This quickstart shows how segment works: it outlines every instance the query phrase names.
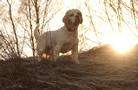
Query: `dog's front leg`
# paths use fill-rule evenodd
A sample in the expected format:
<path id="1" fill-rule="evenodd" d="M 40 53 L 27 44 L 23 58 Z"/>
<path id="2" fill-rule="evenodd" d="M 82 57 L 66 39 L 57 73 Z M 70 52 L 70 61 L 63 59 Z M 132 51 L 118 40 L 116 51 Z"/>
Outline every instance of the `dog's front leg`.
<path id="1" fill-rule="evenodd" d="M 71 55 L 72 59 L 73 60 L 78 64 L 79 64 L 78 55 L 78 44 L 75 44 L 77 45 L 73 45 L 75 46 L 73 47 Z"/>
<path id="2" fill-rule="evenodd" d="M 57 46 L 53 48 L 53 60 L 56 61 L 59 56 L 61 46 L 59 45 L 55 45 Z"/>

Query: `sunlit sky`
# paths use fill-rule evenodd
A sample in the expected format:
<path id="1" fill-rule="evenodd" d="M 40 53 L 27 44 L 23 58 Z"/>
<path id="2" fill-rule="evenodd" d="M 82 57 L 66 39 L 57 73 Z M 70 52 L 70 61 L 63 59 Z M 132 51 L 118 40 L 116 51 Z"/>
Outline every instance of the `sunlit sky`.
<path id="1" fill-rule="evenodd" d="M 115 31 L 115 33 L 113 33 L 110 26 L 109 27 L 109 23 L 105 23 L 100 25 L 98 24 L 99 27 L 102 27 L 100 28 L 103 34 L 102 39 L 102 44 L 111 44 L 115 50 L 117 50 L 119 52 L 125 52 L 132 48 L 134 45 L 138 43 L 138 39 L 134 36 L 136 35 L 138 36 L 138 33 L 136 28 L 134 24 L 128 22 L 133 22 L 132 19 L 127 19 L 126 22 L 126 24 L 123 23 L 122 26 L 122 31 L 121 35 L 118 29 L 117 23 L 115 22 L 113 22 L 113 26 Z M 69 9 L 67 8 L 81 8 L 83 14 L 84 13 L 88 12 L 88 11 L 82 8 L 79 4 L 84 5 L 84 0 L 79 1 L 79 2 L 76 0 L 64 0 L 65 7 L 68 7 L 63 10 L 66 11 Z M 98 0 L 90 0 L 89 4 L 90 3 L 95 3 L 90 5 L 92 6 L 90 7 L 94 8 L 95 11 L 99 11 L 99 12 L 95 12 L 99 15 L 102 13 L 99 13 L 102 11 L 100 11 L 104 6 L 105 5 L 101 5 Z M 88 33 L 83 34 L 91 40 L 87 41 L 90 46 L 94 46 L 96 45 L 92 42 L 91 41 L 95 40 L 95 41 L 97 40 L 94 34 L 92 34 L 93 32 L 93 30 L 89 30 Z M 87 21 L 88 20 L 84 20 L 85 22 L 82 24 L 87 24 Z M 128 15 L 126 11 L 125 13 L 126 15 L 124 16 L 128 17 Z M 127 9 L 122 8 L 125 12 L 126 10 Z M 135 35 L 134 34 L 135 32 Z"/>
<path id="2" fill-rule="evenodd" d="M 114 23 L 113 21 L 112 23 L 115 33 L 113 33 L 111 28 L 109 24 L 103 21 L 98 17 L 96 16 L 106 17 L 105 13 L 103 9 L 105 5 L 100 3 L 104 0 L 89 0 L 88 4 L 91 6 L 92 10 L 92 14 L 94 23 L 96 27 L 97 31 L 98 32 L 102 33 L 101 38 L 102 44 L 111 44 L 116 51 L 121 52 L 125 52 L 130 49 L 130 48 L 136 44 L 138 44 L 138 37 L 137 39 L 134 35 L 134 33 L 138 36 L 138 31 L 133 23 L 132 19 L 130 19 L 130 16 L 126 10 L 127 9 L 122 8 L 124 12 L 123 14 L 127 19 L 126 21 L 127 25 L 123 23 L 122 24 L 122 34 L 119 33 L 118 27 L 116 22 L 116 17 L 115 19 Z M 83 15 L 83 24 L 79 26 L 85 26 L 88 30 L 87 32 L 83 34 L 85 36 L 90 40 L 86 41 L 88 44 L 88 49 L 92 48 L 94 46 L 98 46 L 93 41 L 97 42 L 97 39 L 94 32 L 92 27 L 90 27 L 90 22 L 86 16 L 87 14 L 88 16 L 88 11 L 85 5 L 85 0 L 59 0 L 59 6 L 61 6 L 61 9 L 59 13 L 56 14 L 53 18 L 48 24 L 50 29 L 52 30 L 56 30 L 62 26 L 63 26 L 63 24 L 62 19 L 66 11 L 73 8 L 77 8 L 80 9 Z M 31 52 L 31 49 L 28 47 L 24 47 L 25 49 L 24 51 L 28 53 L 29 52 Z M 21 3 L 16 3 L 15 7 L 16 6 L 17 6 Z M 79 29 L 78 31 L 80 32 L 83 31 Z M 6 1 L 5 0 L 1 0 L 4 1 L 6 4 Z M 16 12 L 17 11 L 16 8 L 14 8 Z M 55 7 L 53 6 L 53 8 L 57 8 Z M 13 13 L 16 14 L 16 13 L 17 12 Z M 112 13 L 111 11 L 110 15 Z M 29 54 L 32 55 L 32 53 Z M 137 20 L 138 22 L 138 19 L 136 19 Z M 82 46 L 81 48 L 83 48 Z M 54 3 L 54 0 L 53 1 Z M 60 4 L 61 2 L 61 5 Z"/>

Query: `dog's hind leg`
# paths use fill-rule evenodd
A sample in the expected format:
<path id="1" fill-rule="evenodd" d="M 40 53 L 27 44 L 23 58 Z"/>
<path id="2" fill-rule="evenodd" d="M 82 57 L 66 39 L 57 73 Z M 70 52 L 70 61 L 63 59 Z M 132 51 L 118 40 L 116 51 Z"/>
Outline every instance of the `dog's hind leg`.
<path id="1" fill-rule="evenodd" d="M 39 56 L 38 61 L 41 61 L 43 59 L 42 55 L 43 57 L 44 50 L 42 49 L 40 49 L 38 53 Z"/>

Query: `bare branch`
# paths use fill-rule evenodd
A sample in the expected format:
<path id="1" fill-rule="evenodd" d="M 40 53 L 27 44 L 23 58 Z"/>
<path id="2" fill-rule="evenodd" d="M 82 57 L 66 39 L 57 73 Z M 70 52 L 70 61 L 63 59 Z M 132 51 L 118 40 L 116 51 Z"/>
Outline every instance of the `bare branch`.
<path id="1" fill-rule="evenodd" d="M 16 42 L 16 47 L 18 56 L 20 56 L 19 46 L 18 41 L 18 39 L 15 26 L 12 15 L 12 11 L 11 4 L 10 5 L 9 0 L 7 0 L 7 1 L 9 8 L 9 14 L 12 25 L 13 30 L 15 39 L 16 40 L 15 44 Z"/>

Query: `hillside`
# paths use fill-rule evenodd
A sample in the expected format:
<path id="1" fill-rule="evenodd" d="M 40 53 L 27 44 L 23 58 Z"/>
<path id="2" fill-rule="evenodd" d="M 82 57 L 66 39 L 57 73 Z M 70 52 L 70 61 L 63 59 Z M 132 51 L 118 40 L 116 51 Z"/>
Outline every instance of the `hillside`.
<path id="1" fill-rule="evenodd" d="M 18 58 L 4 61 L 0 61 L 0 88 L 4 89 L 7 88 L 37 88 L 36 90 L 46 89 L 49 90 L 101 90 L 138 90 L 138 45 L 137 45 L 129 52 L 125 54 L 119 54 L 112 49 L 110 45 L 104 45 L 106 46 L 98 47 L 94 48 L 90 50 L 79 54 L 79 56 L 80 64 L 76 64 L 74 63 L 70 60 L 70 56 L 61 56 L 58 61 L 53 63 L 48 61 L 48 60 L 37 61 L 36 58 L 28 58 L 24 59 Z"/>

